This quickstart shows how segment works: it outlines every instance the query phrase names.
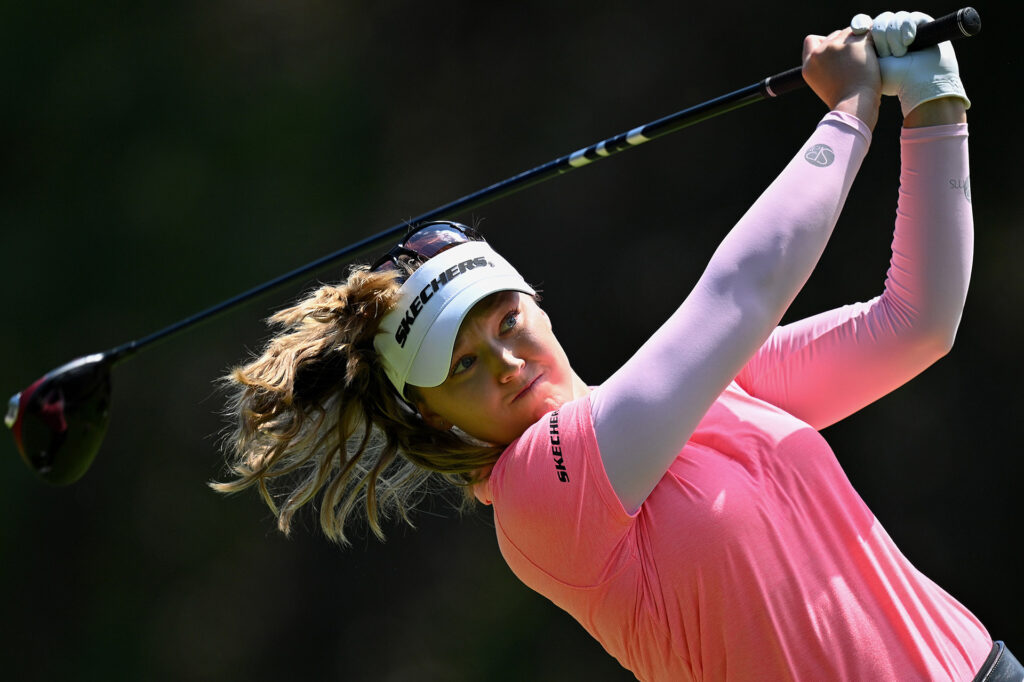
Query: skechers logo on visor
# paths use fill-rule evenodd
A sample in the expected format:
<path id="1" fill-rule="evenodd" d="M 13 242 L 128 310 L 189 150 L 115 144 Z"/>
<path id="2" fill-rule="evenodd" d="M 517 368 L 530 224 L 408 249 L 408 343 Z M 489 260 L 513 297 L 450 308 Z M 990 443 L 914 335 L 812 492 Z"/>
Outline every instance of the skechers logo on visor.
<path id="1" fill-rule="evenodd" d="M 472 259 L 463 261 L 442 272 L 425 286 L 409 306 L 394 335 L 395 341 L 404 348 L 410 330 L 424 307 L 437 291 L 460 275 L 476 268 L 496 267 L 483 256 L 479 256 Z"/>

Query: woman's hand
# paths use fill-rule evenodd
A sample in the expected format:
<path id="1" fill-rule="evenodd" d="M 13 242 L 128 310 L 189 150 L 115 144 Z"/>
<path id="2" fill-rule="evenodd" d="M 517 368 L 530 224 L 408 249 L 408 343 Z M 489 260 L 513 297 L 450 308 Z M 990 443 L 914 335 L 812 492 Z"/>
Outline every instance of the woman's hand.
<path id="1" fill-rule="evenodd" d="M 898 12 L 884 12 L 873 19 L 861 13 L 853 18 L 851 25 L 855 34 L 871 32 L 873 45 L 878 56 L 882 82 L 882 94 L 898 96 L 904 116 L 904 128 L 966 122 L 965 112 L 970 103 L 959 75 L 959 69 L 953 46 L 949 41 L 911 54 L 907 49 L 915 40 L 918 26 L 933 19 L 927 13 L 902 11 Z"/>
<path id="2" fill-rule="evenodd" d="M 872 129 L 877 122 L 881 93 L 881 78 L 877 57 L 867 35 L 855 35 L 850 28 L 835 31 L 828 36 L 809 35 L 805 38 L 803 48 L 803 75 L 806 82 L 824 103 L 832 110 L 853 114 Z"/>

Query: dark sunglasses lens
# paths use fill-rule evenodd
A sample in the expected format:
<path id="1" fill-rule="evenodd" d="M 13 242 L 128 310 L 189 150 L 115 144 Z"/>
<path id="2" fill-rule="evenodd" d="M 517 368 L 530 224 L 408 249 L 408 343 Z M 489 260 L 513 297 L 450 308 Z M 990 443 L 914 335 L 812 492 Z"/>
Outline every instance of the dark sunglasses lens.
<path id="1" fill-rule="evenodd" d="M 425 261 L 454 246 L 472 241 L 483 241 L 483 237 L 474 229 L 458 223 L 438 222 L 436 223 L 427 223 L 415 229 L 393 248 L 371 266 L 371 271 L 380 272 L 399 269 L 395 262 L 397 258 Z"/>
<path id="2" fill-rule="evenodd" d="M 431 258 L 452 246 L 464 243 L 478 238 L 473 230 L 464 230 L 450 224 L 435 224 L 426 226 L 410 235 L 402 245 L 406 248 L 415 252 L 425 258 Z"/>
<path id="3" fill-rule="evenodd" d="M 395 263 L 386 256 L 370 269 L 374 272 L 389 272 L 399 270 Z"/>

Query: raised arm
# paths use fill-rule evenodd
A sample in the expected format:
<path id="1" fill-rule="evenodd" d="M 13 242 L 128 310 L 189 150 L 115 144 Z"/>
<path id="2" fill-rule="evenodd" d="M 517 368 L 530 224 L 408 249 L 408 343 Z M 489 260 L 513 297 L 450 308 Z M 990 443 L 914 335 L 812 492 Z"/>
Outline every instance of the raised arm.
<path id="1" fill-rule="evenodd" d="M 810 35 L 804 45 L 804 77 L 831 110 L 791 162 L 724 239 L 688 298 L 630 360 L 592 394 L 591 403 L 598 445 L 610 482 L 627 511 L 637 510 L 688 439 L 711 404 L 768 337 L 812 271 L 827 242 L 870 141 L 879 101 L 880 79 L 876 56 L 865 39 L 844 29 L 825 38 Z"/>
<path id="2" fill-rule="evenodd" d="M 881 56 L 883 94 L 898 95 L 905 115 L 901 144 L 901 178 L 890 265 L 882 295 L 871 300 L 830 311 L 778 328 L 736 379 L 749 392 L 782 408 L 820 429 L 834 423 L 906 382 L 948 352 L 953 342 L 966 298 L 972 260 L 973 232 L 969 176 L 966 112 L 968 104 L 950 43 L 905 57 L 904 37 L 914 38 L 901 24 L 929 19 L 924 15 L 885 13 L 874 21 L 874 43 Z"/>
<path id="3" fill-rule="evenodd" d="M 903 130 L 901 183 L 890 265 L 883 293 L 870 301 L 849 305 L 789 324 L 776 330 L 736 379 L 749 393 L 781 407 L 819 429 L 836 422 L 902 385 L 947 353 L 952 345 L 966 298 L 971 268 L 973 243 L 966 128 L 965 122 L 921 127 L 908 127 Z M 963 105 L 956 101 L 942 100 L 922 106 L 919 114 L 906 120 L 907 125 L 927 120 L 933 122 L 963 119 Z"/>

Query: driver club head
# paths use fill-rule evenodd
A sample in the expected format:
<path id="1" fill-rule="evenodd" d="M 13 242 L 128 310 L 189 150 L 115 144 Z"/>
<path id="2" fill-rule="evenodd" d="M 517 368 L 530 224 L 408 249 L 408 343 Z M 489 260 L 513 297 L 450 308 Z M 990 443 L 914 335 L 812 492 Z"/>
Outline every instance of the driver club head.
<path id="1" fill-rule="evenodd" d="M 70 484 L 80 478 L 91 464 L 100 446 L 108 424 L 111 389 L 110 368 L 113 360 L 106 352 L 80 357 L 53 370 L 10 399 L 5 422 L 12 432 L 21 457 L 43 480 L 56 485 Z"/>

